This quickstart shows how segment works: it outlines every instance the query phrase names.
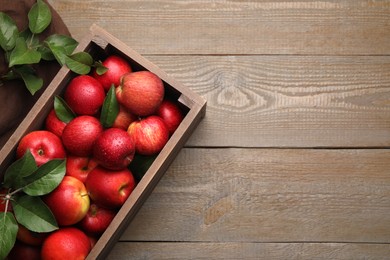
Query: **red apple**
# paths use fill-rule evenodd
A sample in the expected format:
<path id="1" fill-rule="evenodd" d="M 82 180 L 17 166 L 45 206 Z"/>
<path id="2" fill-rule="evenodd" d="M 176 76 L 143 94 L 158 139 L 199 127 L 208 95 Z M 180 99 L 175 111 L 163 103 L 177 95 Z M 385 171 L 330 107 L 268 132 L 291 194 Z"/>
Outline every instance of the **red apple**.
<path id="1" fill-rule="evenodd" d="M 93 150 L 93 155 L 100 165 L 108 169 L 115 170 L 119 170 L 127 167 L 131 162 L 135 154 L 135 150 L 134 143 L 132 139 L 126 131 L 118 128 L 110 128 L 105 130 L 104 130 L 102 134 L 98 137 L 94 145 Z"/>
<path id="2" fill-rule="evenodd" d="M 130 113 L 124 106 L 120 105 L 119 108 L 120 108 L 116 118 L 112 126 L 112 127 L 119 128 L 125 130 L 127 130 L 129 125 L 134 121 L 138 118 L 137 117 Z"/>
<path id="3" fill-rule="evenodd" d="M 85 115 L 83 116 L 79 116 L 70 121 L 65 128 L 62 135 L 62 141 L 65 147 L 69 152 L 71 154 L 77 156 L 90 156 L 92 153 L 94 143 L 98 136 L 103 132 L 103 128 L 99 120 L 92 116 Z"/>
<path id="4" fill-rule="evenodd" d="M 17 239 L 22 242 L 29 245 L 37 246 L 41 245 L 49 233 L 40 233 L 31 231 L 22 225 L 20 224 L 17 226 L 19 226 L 17 234 Z"/>
<path id="5" fill-rule="evenodd" d="M 23 136 L 18 145 L 16 153 L 18 158 L 22 157 L 29 148 L 38 166 L 42 165 L 50 160 L 57 158 L 65 158 L 66 154 L 65 150 L 60 138 L 56 135 L 49 131 L 45 130 L 37 130 L 29 133 Z"/>
<path id="6" fill-rule="evenodd" d="M 106 58 L 102 63 L 102 65 L 106 67 L 108 69 L 104 74 L 100 75 L 96 74 L 96 69 L 92 72 L 92 76 L 100 82 L 106 91 L 108 91 L 113 83 L 116 88 L 120 83 L 120 79 L 123 75 L 127 73 L 132 72 L 132 69 L 130 65 L 126 60 L 119 56 L 115 55 L 111 55 Z"/>
<path id="7" fill-rule="evenodd" d="M 43 260 L 50 260 L 54 259 L 59 260 L 85 259 L 89 253 L 91 249 L 91 244 L 89 239 L 85 233 L 79 229 L 75 227 L 64 227 L 57 230 L 50 234 L 44 242 L 42 246 L 41 252 L 41 256 Z"/>
<path id="8" fill-rule="evenodd" d="M 97 204 L 92 203 L 89 209 L 87 214 L 80 222 L 80 228 L 86 232 L 88 234 L 95 235 L 101 235 L 107 228 L 114 218 L 116 214 L 116 211 L 112 209 L 105 208 L 97 205 Z"/>
<path id="9" fill-rule="evenodd" d="M 91 76 L 87 75 L 79 75 L 72 79 L 68 85 L 65 91 L 64 96 L 65 101 L 74 112 L 79 115 L 94 115 L 98 113 L 103 104 L 105 97 L 105 92 L 103 87 L 100 82 Z"/>
<path id="10" fill-rule="evenodd" d="M 41 248 L 38 246 L 34 246 L 23 243 L 19 241 L 16 241 L 12 249 L 6 259 L 9 260 L 20 260 L 24 259 L 33 260 L 40 260 L 41 258 Z"/>
<path id="11" fill-rule="evenodd" d="M 84 184 L 79 180 L 71 176 L 65 176 L 57 188 L 47 195 L 44 196 L 43 199 L 52 212 L 60 226 L 67 226 L 72 225 L 80 221 L 87 214 L 90 204 L 90 199 L 88 193 Z"/>
<path id="12" fill-rule="evenodd" d="M 142 155 L 152 155 L 160 152 L 167 142 L 169 138 L 169 132 L 165 124 L 161 118 L 157 116 L 153 115 L 147 117 L 140 120 L 135 121 L 131 123 L 128 129 L 129 135 L 134 139 L 136 152 Z"/>
<path id="13" fill-rule="evenodd" d="M 93 248 L 96 244 L 99 238 L 97 235 L 88 235 L 89 241 L 90 239 L 91 248 Z"/>
<path id="14" fill-rule="evenodd" d="M 93 158 L 91 157 L 69 156 L 68 155 L 66 162 L 66 175 L 74 177 L 78 179 L 84 183 L 90 171 L 91 171 L 98 165 L 97 161 Z"/>
<path id="15" fill-rule="evenodd" d="M 118 102 L 122 105 L 126 107 L 129 111 L 135 115 L 140 116 L 145 116 L 153 114 L 157 109 L 161 103 L 164 97 L 164 86 L 162 80 L 158 76 L 151 72 L 147 71 L 136 71 L 138 72 L 127 73 L 122 77 L 120 86 L 116 90 L 116 94 Z"/>
<path id="16" fill-rule="evenodd" d="M 180 124 L 183 119 L 183 113 L 179 106 L 174 102 L 170 100 L 166 99 L 161 103 L 156 113 L 156 115 L 160 116 L 163 120 L 167 127 L 169 131 L 169 132 L 171 136 Z"/>
<path id="17" fill-rule="evenodd" d="M 65 128 L 66 124 L 66 123 L 60 120 L 57 116 L 54 109 L 52 109 L 46 118 L 45 123 L 45 129 L 55 134 L 60 137 L 62 136 L 63 129 Z"/>
<path id="18" fill-rule="evenodd" d="M 130 195 L 135 187 L 135 181 L 133 176 L 131 172 L 126 168 L 118 171 L 114 171 L 106 169 L 99 166 L 92 170 L 88 176 L 85 184 L 91 199 L 99 206 L 113 209 L 118 208 L 123 205 L 126 200 Z"/>

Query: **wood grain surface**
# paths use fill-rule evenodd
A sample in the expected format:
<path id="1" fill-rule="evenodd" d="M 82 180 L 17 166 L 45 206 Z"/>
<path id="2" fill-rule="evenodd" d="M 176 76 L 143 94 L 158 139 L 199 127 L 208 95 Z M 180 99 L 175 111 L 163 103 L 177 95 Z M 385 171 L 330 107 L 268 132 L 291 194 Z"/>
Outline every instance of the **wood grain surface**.
<path id="1" fill-rule="evenodd" d="M 292 56 L 269 55 L 259 56 L 145 56 L 168 73 L 207 99 L 208 104 L 207 115 L 201 126 L 188 143 L 189 146 L 283 147 L 377 147 L 390 145 L 390 56 Z"/>
<path id="2" fill-rule="evenodd" d="M 167 241 L 264 242 L 284 241 L 305 242 L 311 241 L 364 243 L 369 242 L 390 242 L 390 221 L 388 217 L 390 201 L 390 175 L 388 174 L 390 166 L 390 151 L 385 150 L 325 149 L 214 149 L 205 148 L 201 149 L 183 149 L 177 158 L 122 237 L 123 240 L 147 241 Z"/>
<path id="3" fill-rule="evenodd" d="M 268 54 L 359 55 L 381 55 L 390 53 L 389 13 L 390 5 L 388 1 L 357 0 L 330 1 L 294 0 L 254 1 L 204 1 L 200 0 L 180 1 L 108 0 L 104 1 L 94 0 L 83 1 L 75 0 L 52 0 L 53 5 L 58 9 L 73 35 L 77 37 L 83 35 L 92 22 L 97 23 L 122 39 L 142 54 Z"/>
<path id="4" fill-rule="evenodd" d="M 390 81 L 390 0 L 299 1 L 279 0 L 239 1 L 232 0 L 194 1 L 87 0 L 48 0 L 64 20 L 75 38 L 80 40 L 94 22 L 143 55 L 186 86 L 207 99 L 207 111 L 205 117 L 111 252 L 108 259 L 389 259 L 390 249 Z"/>
<path id="5" fill-rule="evenodd" d="M 136 242 L 128 243 L 119 241 L 110 255 L 111 259 L 151 259 L 158 260 L 179 259 L 183 260 L 190 259 L 228 259 L 232 260 L 243 259 L 249 259 L 254 260 L 263 259 L 276 260 L 283 259 L 300 260 L 327 259 L 348 260 L 352 259 L 377 260 L 387 260 L 390 253 L 389 245 L 383 244 L 362 244 L 340 243 L 241 243 L 217 243 L 219 242 L 197 243 L 156 242 L 146 243 Z"/>

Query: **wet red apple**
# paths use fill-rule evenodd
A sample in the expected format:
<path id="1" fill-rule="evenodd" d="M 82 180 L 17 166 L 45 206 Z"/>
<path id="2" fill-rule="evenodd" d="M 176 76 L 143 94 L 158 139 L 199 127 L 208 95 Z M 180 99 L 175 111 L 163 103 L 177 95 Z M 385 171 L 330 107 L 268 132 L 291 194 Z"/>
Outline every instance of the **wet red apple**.
<path id="1" fill-rule="evenodd" d="M 93 155 L 94 157 L 100 165 L 108 169 L 115 170 L 119 170 L 127 167 L 131 162 L 133 158 L 135 153 L 135 149 L 133 140 L 125 130 L 117 128 L 111 128 L 104 130 L 102 134 L 98 137 L 94 145 L 93 150 Z"/>
<path id="2" fill-rule="evenodd" d="M 64 95 L 64 99 L 69 106 L 73 111 L 75 113 L 79 115 L 96 115 L 102 106 L 105 98 L 105 92 L 103 87 L 100 82 L 91 76 L 87 75 L 79 75 L 72 79 L 66 88 Z"/>
<path id="3" fill-rule="evenodd" d="M 123 58 L 119 56 L 115 55 L 111 55 L 106 58 L 106 59 L 102 61 L 102 65 L 107 68 L 106 72 L 100 75 L 96 72 L 96 68 L 92 73 L 92 76 L 100 82 L 105 90 L 106 91 L 108 91 L 113 84 L 116 88 L 120 83 L 120 80 L 123 75 L 127 73 L 132 72 L 132 69 L 129 63 Z"/>
<path id="4" fill-rule="evenodd" d="M 117 171 L 109 170 L 105 168 L 98 166 L 94 170 L 90 172 L 88 176 L 85 184 L 91 199 L 95 203 L 102 207 L 114 209 L 118 208 L 123 205 L 126 200 L 130 195 L 134 189 L 136 184 L 135 180 L 132 174 L 127 168 Z"/>

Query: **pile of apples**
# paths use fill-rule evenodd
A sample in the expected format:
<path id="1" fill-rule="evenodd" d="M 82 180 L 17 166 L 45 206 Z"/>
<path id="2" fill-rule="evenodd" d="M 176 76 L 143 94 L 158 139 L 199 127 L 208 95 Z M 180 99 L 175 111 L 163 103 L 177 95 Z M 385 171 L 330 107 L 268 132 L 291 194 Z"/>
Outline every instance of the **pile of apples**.
<path id="1" fill-rule="evenodd" d="M 38 259 L 60 259 L 64 256 L 68 259 L 81 259 L 87 256 L 99 237 L 106 229 L 136 186 L 137 181 L 128 167 L 136 155 L 152 156 L 159 153 L 183 119 L 184 113 L 176 101 L 169 100 L 166 96 L 163 81 L 154 73 L 147 71 L 133 71 L 129 63 L 120 56 L 110 55 L 102 63 L 108 70 L 100 76 L 95 70 L 88 75 L 76 75 L 66 86 L 63 99 L 75 116 L 68 123 L 60 120 L 54 107 L 45 119 L 45 129 L 33 131 L 23 136 L 18 145 L 16 153 L 18 158 L 22 157 L 28 149 L 31 152 L 38 166 L 56 158 L 66 158 L 66 175 L 56 189 L 42 198 L 55 217 L 60 229 L 48 234 L 30 232 L 21 225 L 16 243 L 9 256 L 10 259 L 24 259 L 26 253 L 30 257 L 35 254 Z M 115 97 L 119 106 L 119 111 L 110 126 L 104 126 L 100 119 L 102 107 L 109 91 L 115 87 Z"/>

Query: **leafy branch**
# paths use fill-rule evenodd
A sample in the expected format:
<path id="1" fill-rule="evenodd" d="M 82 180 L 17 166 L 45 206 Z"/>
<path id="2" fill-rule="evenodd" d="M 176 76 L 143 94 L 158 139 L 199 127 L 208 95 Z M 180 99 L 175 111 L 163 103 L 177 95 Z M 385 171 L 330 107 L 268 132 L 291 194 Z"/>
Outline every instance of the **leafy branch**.
<path id="1" fill-rule="evenodd" d="M 0 186 L 0 190 L 7 191 L 0 195 L 0 203 L 5 203 L 4 212 L 0 212 L 0 250 L 0 259 L 4 259 L 8 254 L 14 245 L 16 240 L 16 236 L 20 225 L 22 225 L 32 232 L 50 232 L 59 228 L 53 214 L 40 197 L 49 193 L 55 189 L 61 183 L 66 171 L 66 163 L 65 159 L 53 159 L 37 168 L 36 162 L 29 149 L 21 158 L 17 160 L 8 167 L 4 175 L 4 180 Z"/>
<path id="2" fill-rule="evenodd" d="M 104 67 L 100 62 L 95 62 L 90 54 L 86 52 L 81 52 L 73 53 L 78 45 L 77 41 L 71 37 L 54 33 L 41 42 L 38 37 L 50 24 L 52 20 L 52 16 L 49 6 L 41 0 L 38 0 L 31 8 L 28 13 L 28 28 L 20 33 L 14 20 L 4 12 L 0 12 L 0 45 L 4 52 L 6 61 L 8 66 L 7 71 L 2 75 L 0 75 L 0 85 L 4 84 L 6 80 L 21 79 L 31 94 L 34 95 L 43 85 L 43 80 L 37 74 L 33 66 L 35 64 L 39 64 L 42 60 L 51 61 L 57 61 L 61 66 L 66 65 L 69 69 L 78 74 L 88 74 L 92 67 L 103 68 L 98 71 L 104 71 Z"/>

